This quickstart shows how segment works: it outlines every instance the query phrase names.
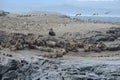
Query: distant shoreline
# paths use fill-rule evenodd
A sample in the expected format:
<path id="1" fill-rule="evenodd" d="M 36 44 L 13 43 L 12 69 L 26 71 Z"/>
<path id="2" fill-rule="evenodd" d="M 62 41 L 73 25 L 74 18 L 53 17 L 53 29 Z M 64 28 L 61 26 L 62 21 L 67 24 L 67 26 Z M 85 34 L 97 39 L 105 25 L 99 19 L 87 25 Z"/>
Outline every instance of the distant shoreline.
<path id="1" fill-rule="evenodd" d="M 72 20 L 73 19 L 74 19 L 82 21 L 92 22 L 96 22 L 109 23 L 120 23 L 120 16 L 115 17 L 113 16 L 90 16 L 86 15 L 88 16 L 70 16 Z"/>
<path id="2" fill-rule="evenodd" d="M 80 15 L 78 17 L 82 16 L 91 17 L 89 16 L 94 17 L 120 17 L 120 15 Z M 71 16 L 75 16 L 75 13 L 74 15 L 70 15 L 66 14 L 66 15 Z"/>

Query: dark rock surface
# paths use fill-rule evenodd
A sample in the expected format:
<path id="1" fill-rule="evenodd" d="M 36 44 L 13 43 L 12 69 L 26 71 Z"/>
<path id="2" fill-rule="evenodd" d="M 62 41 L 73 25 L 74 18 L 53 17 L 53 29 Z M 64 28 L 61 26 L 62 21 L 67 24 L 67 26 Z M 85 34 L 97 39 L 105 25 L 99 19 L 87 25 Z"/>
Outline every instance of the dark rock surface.
<path id="1" fill-rule="evenodd" d="M 107 33 L 104 32 L 92 31 L 86 34 L 85 33 L 85 38 L 87 36 L 89 38 L 86 38 L 83 40 L 89 43 L 92 43 L 102 41 L 113 41 L 119 37 L 118 34 L 119 33 L 114 34 L 112 33 L 108 33 L 109 29 L 108 31 L 105 32 Z"/>
<path id="2" fill-rule="evenodd" d="M 24 60 L 19 61 L 17 60 L 12 59 L 8 59 L 7 63 L 0 63 L 0 80 L 119 80 L 120 78 L 120 65 L 107 64 L 103 63 L 97 63 L 93 64 L 94 62 L 92 64 L 87 62 L 87 64 L 84 62 L 80 61 L 80 63 L 74 63 L 69 64 L 69 63 L 65 61 L 61 61 L 56 59 L 57 60 L 42 58 L 35 58 L 39 61 L 37 62 L 31 62 Z M 0 58 L 2 58 L 1 56 Z"/>
<path id="3" fill-rule="evenodd" d="M 116 43 L 114 44 L 110 44 L 107 49 L 107 50 L 112 51 L 116 51 L 120 50 L 120 43 Z"/>
<path id="4" fill-rule="evenodd" d="M 35 49 L 39 50 L 39 46 L 41 48 L 47 48 L 45 49 L 50 48 L 50 49 L 53 48 L 62 48 L 66 50 L 67 51 L 78 51 L 76 50 L 80 47 L 76 46 L 80 44 L 78 43 L 82 43 L 83 45 L 82 44 L 83 48 L 82 46 L 83 49 L 84 45 L 91 44 L 93 44 L 97 42 L 113 42 L 117 40 L 119 40 L 120 33 L 120 29 L 116 27 L 112 27 L 114 28 L 111 28 L 107 30 L 102 32 L 100 31 L 91 31 L 85 34 L 82 34 L 78 32 L 74 33 L 69 33 L 69 32 L 64 34 L 61 38 L 61 36 L 57 37 L 59 36 L 48 36 L 38 35 L 31 33 L 27 34 L 17 33 L 8 33 L 4 31 L 0 31 L 0 49 L 8 48 L 12 51 L 18 50 L 31 49 Z M 108 46 L 107 47 L 109 48 L 105 50 L 110 50 L 110 47 Z M 98 48 L 95 49 L 99 50 Z M 47 49 L 46 51 L 48 52 Z M 67 50 L 68 49 L 70 50 Z"/>
<path id="5" fill-rule="evenodd" d="M 61 38 L 61 35 L 60 37 L 56 36 L 48 36 L 38 35 L 31 33 L 26 34 L 18 33 L 8 33 L 4 31 L 0 31 L 0 49 L 8 48 L 12 51 L 28 49 L 43 50 L 44 47 L 45 50 L 44 51 L 48 52 L 50 51 L 54 51 L 55 47 L 56 48 L 62 49 L 61 48 L 66 50 L 66 52 L 71 51 L 76 52 L 74 51 L 78 51 L 79 45 L 79 43 L 83 44 L 81 48 L 84 48 L 85 45 L 94 44 L 97 42 L 112 42 L 116 40 L 119 40 L 120 34 L 120 28 L 114 27 L 111 28 L 105 31 L 91 31 L 85 34 L 82 34 L 78 32 L 74 33 L 69 33 L 69 32 L 64 34 Z M 107 45 L 108 49 L 107 48 L 103 50 L 99 49 L 101 48 L 95 47 L 94 46 L 94 51 L 101 51 L 99 52 L 107 50 L 111 51 L 109 50 L 111 50 L 116 46 L 108 46 Z M 115 50 L 120 50 L 118 49 L 114 49 Z M 50 50 L 47 49 L 49 48 Z M 90 51 L 92 51 L 91 49 Z"/>

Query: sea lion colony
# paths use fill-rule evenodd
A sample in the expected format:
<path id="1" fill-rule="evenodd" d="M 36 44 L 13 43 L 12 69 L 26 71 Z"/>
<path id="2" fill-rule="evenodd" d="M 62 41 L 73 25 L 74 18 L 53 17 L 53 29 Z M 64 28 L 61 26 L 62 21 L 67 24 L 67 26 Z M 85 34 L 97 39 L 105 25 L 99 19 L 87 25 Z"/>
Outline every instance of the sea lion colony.
<path id="1" fill-rule="evenodd" d="M 49 35 L 44 35 L 32 34 L 34 33 L 35 25 L 39 27 L 36 27 L 37 31 L 41 30 L 41 26 L 36 23 L 28 22 L 32 19 L 30 18 L 26 24 L 27 18 L 31 15 L 24 15 L 22 16 L 17 16 L 25 19 L 19 20 L 8 17 L 5 18 L 1 17 L 0 22 L 1 22 L 0 29 L 5 31 L 0 31 L 0 49 L 4 49 L 0 51 L 0 80 L 57 80 L 108 80 L 120 80 L 120 68 L 119 59 L 117 62 L 117 60 L 113 58 L 109 60 L 106 59 L 105 62 L 102 58 L 102 60 L 98 59 L 98 57 L 101 58 L 101 57 L 106 58 L 116 56 L 119 58 L 120 42 L 120 27 L 113 27 L 105 31 L 99 30 L 101 31 L 91 31 L 87 33 L 80 33 L 80 31 L 76 31 L 75 33 L 69 32 L 68 31 L 73 29 L 74 28 L 71 29 L 71 28 L 66 31 L 60 33 L 64 33 L 63 36 L 58 36 L 58 32 L 53 27 L 57 25 L 52 26 L 53 29 L 50 29 L 50 34 L 48 31 L 44 30 L 42 31 L 46 31 Z M 84 56 L 82 60 L 82 57 L 70 56 L 64 56 L 63 58 L 53 59 L 48 59 L 50 58 L 54 58 L 61 57 L 66 54 L 68 55 L 72 53 L 72 52 L 78 56 L 78 54 L 83 52 L 83 54 L 92 52 L 94 56 L 92 56 L 92 58 L 95 56 L 96 52 L 101 54 L 100 57 L 98 55 L 97 59 L 93 59 L 85 57 Z M 59 23 L 63 23 L 64 21 L 62 18 L 62 22 L 59 20 L 55 18 L 51 17 L 55 20 L 54 24 L 58 20 Z M 4 16 L 8 14 L 9 13 L 0 12 L 0 16 Z M 25 29 L 30 32 L 26 34 L 25 33 L 21 31 Z M 96 26 L 92 26 L 92 28 L 98 27 L 102 27 L 100 24 Z M 11 32 L 9 31 L 14 31 L 14 29 L 19 31 L 22 33 L 16 32 Z M 38 50 L 40 56 L 36 55 L 33 54 L 37 52 Z M 25 28 L 27 25 L 27 23 L 30 23 L 29 28 Z M 105 55 L 101 53 L 99 53 L 106 50 Z M 109 55 L 110 51 L 116 51 Z M 62 25 L 62 30 L 63 30 L 65 26 Z M 29 54 L 25 52 L 29 50 Z M 87 27 L 86 22 L 84 27 Z M 50 25 L 47 25 L 47 27 L 51 27 Z M 110 44 L 106 44 L 106 43 L 110 42 Z M 70 24 L 73 27 L 75 28 L 75 25 L 73 26 Z M 20 51 L 18 50 L 23 50 L 25 51 Z M 49 58 L 44 58 L 44 57 L 48 57 Z M 47 19 L 49 19 L 48 17 L 47 15 Z M 35 19 L 33 21 L 37 19 L 35 17 Z M 66 27 L 68 27 L 68 23 L 67 25 Z M 30 50 L 31 49 L 35 49 L 34 50 Z M 25 54 L 21 54 L 21 52 L 23 53 Z M 80 24 L 81 26 L 81 21 Z M 91 24 L 89 27 L 90 28 Z M 20 28 L 22 27 L 23 29 Z"/>
<path id="2" fill-rule="evenodd" d="M 49 52 L 45 54 L 40 54 L 40 56 L 51 58 L 54 58 L 61 57 L 70 51 L 75 52 L 79 52 L 79 48 L 83 48 L 83 51 L 86 52 L 94 51 L 96 52 L 107 51 L 105 50 L 113 51 L 120 50 L 120 45 L 118 44 L 113 46 L 104 44 L 104 42 L 108 41 L 112 41 L 119 40 L 120 34 L 120 28 L 112 27 L 114 28 L 111 28 L 105 32 L 101 32 L 93 31 L 86 34 L 85 35 L 84 37 L 78 39 L 77 37 L 79 36 L 78 34 L 76 38 L 73 38 L 69 39 L 70 37 L 67 39 L 66 40 L 66 35 L 62 34 L 65 36 L 58 37 L 54 35 L 55 36 L 49 36 L 51 35 L 46 36 L 38 35 L 31 33 L 26 34 L 18 33 L 8 33 L 4 31 L 0 31 L 0 38 L 1 36 L 0 43 L 0 49 L 8 48 L 12 51 L 28 49 L 32 49 L 39 50 L 45 52 Z M 91 37 L 87 37 L 88 34 L 92 33 L 94 33 L 93 34 L 89 36 Z"/>

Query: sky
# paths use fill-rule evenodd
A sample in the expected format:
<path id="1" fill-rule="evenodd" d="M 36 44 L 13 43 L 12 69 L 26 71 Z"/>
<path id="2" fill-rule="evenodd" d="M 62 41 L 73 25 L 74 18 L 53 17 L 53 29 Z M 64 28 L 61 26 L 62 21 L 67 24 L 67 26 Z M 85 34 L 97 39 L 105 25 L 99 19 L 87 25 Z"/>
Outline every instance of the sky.
<path id="1" fill-rule="evenodd" d="M 94 13 L 98 13 L 100 15 L 111 15 L 120 16 L 120 0 L 0 0 L 0 10 L 4 10 L 12 12 L 21 12 L 36 11 L 44 11 L 57 12 L 65 14 L 74 15 L 80 13 L 83 15 L 92 15 Z M 109 14 L 104 14 L 107 12 L 109 12 Z"/>

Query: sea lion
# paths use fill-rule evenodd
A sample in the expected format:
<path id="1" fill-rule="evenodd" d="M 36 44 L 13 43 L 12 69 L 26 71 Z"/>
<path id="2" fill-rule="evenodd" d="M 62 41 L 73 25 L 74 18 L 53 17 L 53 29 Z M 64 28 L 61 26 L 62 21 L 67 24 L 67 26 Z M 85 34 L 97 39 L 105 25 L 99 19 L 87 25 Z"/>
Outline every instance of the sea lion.
<path id="1" fill-rule="evenodd" d="M 85 43 L 83 42 L 78 42 L 77 45 L 78 48 L 84 48 Z"/>
<path id="2" fill-rule="evenodd" d="M 47 41 L 46 44 L 48 47 L 56 47 L 56 42 L 52 41 Z"/>
<path id="3" fill-rule="evenodd" d="M 77 52 L 78 51 L 77 48 L 77 44 L 73 42 L 69 42 L 67 43 L 66 44 L 66 51 L 70 51 Z"/>
<path id="4" fill-rule="evenodd" d="M 84 52 L 90 52 L 92 49 L 92 45 L 90 44 L 85 44 L 84 48 Z"/>

